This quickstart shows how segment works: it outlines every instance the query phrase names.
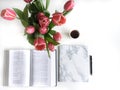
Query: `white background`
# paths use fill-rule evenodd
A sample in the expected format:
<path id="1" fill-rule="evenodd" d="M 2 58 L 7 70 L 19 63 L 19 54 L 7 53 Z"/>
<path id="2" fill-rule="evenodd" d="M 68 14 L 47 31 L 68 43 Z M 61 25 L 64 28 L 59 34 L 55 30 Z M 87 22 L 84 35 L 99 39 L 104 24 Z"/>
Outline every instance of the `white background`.
<path id="1" fill-rule="evenodd" d="M 24 29 L 20 22 L 17 20 L 11 21 L 7 21 L 0 18 L 0 90 L 22 90 L 20 89 L 27 90 L 62 90 L 104 90 L 120 90 L 120 84 L 119 86 L 120 80 L 120 0 L 75 0 L 76 4 L 76 5 L 73 11 L 67 16 L 67 20 L 66 24 L 60 27 L 55 28 L 63 33 L 63 38 L 61 44 L 67 43 L 68 44 L 78 43 L 87 45 L 89 47 L 89 51 L 93 56 L 93 75 L 88 83 L 81 83 L 65 84 L 59 83 L 58 87 L 52 87 L 48 88 L 44 87 L 45 88 L 35 87 L 37 88 L 32 87 L 18 88 L 8 87 L 4 87 L 2 86 L 3 80 L 3 75 L 4 69 L 3 71 L 4 61 L 4 50 L 12 48 L 34 48 L 27 41 L 25 37 L 23 35 Z M 0 0 L 0 11 L 4 8 L 8 7 L 9 8 L 15 7 L 18 8 L 23 8 L 25 4 L 22 0 Z M 68 0 L 51 0 L 51 2 L 50 11 L 53 13 L 55 9 L 60 10 L 62 10 L 63 4 Z M 75 40 L 69 38 L 67 35 L 71 29 L 75 29 L 79 30 L 81 35 L 79 39 Z"/>

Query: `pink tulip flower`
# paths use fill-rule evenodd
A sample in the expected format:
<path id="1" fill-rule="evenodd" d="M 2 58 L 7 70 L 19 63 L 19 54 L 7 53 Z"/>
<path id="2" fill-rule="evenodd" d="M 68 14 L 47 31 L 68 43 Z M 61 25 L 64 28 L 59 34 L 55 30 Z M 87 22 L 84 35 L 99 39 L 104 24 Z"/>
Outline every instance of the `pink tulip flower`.
<path id="1" fill-rule="evenodd" d="M 33 26 L 30 26 L 26 27 L 25 31 L 26 29 L 26 33 L 31 34 L 33 34 L 35 31 L 35 27 Z"/>
<path id="2" fill-rule="evenodd" d="M 57 32 L 53 35 L 53 39 L 56 41 L 60 41 L 62 37 L 62 35 L 58 32 Z"/>
<path id="3" fill-rule="evenodd" d="M 51 43 L 48 43 L 48 46 L 49 50 L 53 52 L 55 50 L 55 46 Z"/>
<path id="4" fill-rule="evenodd" d="M 29 3 L 33 0 L 23 0 L 27 3 Z"/>
<path id="5" fill-rule="evenodd" d="M 66 18 L 65 17 L 62 13 L 57 12 L 53 14 L 52 21 L 55 25 L 59 26 L 65 23 L 66 22 Z"/>
<path id="6" fill-rule="evenodd" d="M 40 37 L 34 40 L 34 45 L 36 50 L 44 50 L 46 48 L 46 44 L 44 39 Z"/>
<path id="7" fill-rule="evenodd" d="M 41 27 L 40 29 L 39 27 L 39 32 L 44 35 L 44 33 L 45 35 L 48 31 L 46 27 Z"/>
<path id="8" fill-rule="evenodd" d="M 70 0 L 66 2 L 64 6 L 64 10 L 67 11 L 69 11 L 73 9 L 74 5 L 74 0 Z"/>
<path id="9" fill-rule="evenodd" d="M 8 9 L 3 9 L 1 12 L 1 17 L 2 17 L 7 20 L 14 20 L 16 17 L 16 12 L 15 14 L 14 10 L 7 8 Z"/>

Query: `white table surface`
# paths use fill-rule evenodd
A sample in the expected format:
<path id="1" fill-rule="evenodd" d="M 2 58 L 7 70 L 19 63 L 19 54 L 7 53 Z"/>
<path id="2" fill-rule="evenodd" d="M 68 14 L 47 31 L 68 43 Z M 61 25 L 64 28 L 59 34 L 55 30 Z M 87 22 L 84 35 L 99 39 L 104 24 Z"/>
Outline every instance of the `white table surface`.
<path id="1" fill-rule="evenodd" d="M 0 90 L 40 90 L 38 89 L 45 90 L 74 90 L 101 90 L 105 89 L 109 90 L 120 90 L 119 81 L 120 83 L 120 0 L 75 0 L 76 4 L 76 5 L 74 9 L 67 17 L 67 21 L 65 25 L 55 28 L 58 30 L 63 33 L 63 38 L 61 42 L 61 44 L 83 44 L 88 46 L 89 48 L 89 53 L 93 55 L 93 75 L 88 83 L 74 83 L 76 84 L 70 83 L 59 83 L 58 87 L 45 87 L 47 88 L 33 87 L 18 88 L 10 87 L 4 87 L 2 86 L 3 80 L 3 75 L 4 69 L 3 71 L 4 61 L 4 50 L 14 48 L 25 48 L 30 49 L 28 48 L 33 48 L 27 41 L 25 37 L 23 35 L 24 29 L 20 22 L 17 20 L 12 21 L 8 21 L 4 20 L 0 17 Z M 13 8 L 11 7 L 23 8 L 25 4 L 22 0 L 0 0 L 0 11 L 4 8 Z M 63 3 L 68 0 L 51 0 L 51 4 L 50 11 L 54 12 L 55 8 L 62 11 Z M 71 29 L 76 29 L 80 31 L 80 38 L 76 40 L 71 39 L 67 36 L 70 30 L 73 30 Z"/>

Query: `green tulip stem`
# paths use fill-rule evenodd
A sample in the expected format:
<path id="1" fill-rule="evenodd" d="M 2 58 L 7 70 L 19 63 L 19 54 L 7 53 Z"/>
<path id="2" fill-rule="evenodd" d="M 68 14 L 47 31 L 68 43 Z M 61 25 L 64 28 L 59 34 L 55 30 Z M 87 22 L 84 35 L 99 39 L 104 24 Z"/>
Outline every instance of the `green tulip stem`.
<path id="1" fill-rule="evenodd" d="M 46 11 L 48 9 L 50 2 L 50 0 L 46 0 Z"/>

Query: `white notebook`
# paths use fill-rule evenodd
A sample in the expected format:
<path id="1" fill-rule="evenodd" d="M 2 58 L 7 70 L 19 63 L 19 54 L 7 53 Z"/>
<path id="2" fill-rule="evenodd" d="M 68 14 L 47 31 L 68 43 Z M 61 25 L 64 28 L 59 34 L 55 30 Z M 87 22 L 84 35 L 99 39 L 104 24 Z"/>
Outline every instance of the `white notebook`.
<path id="1" fill-rule="evenodd" d="M 9 50 L 9 67 L 8 84 L 10 86 L 56 86 L 56 56 L 55 52 L 52 52 L 51 54 L 51 58 L 48 57 L 47 51 L 28 50 Z"/>
<path id="2" fill-rule="evenodd" d="M 82 45 L 63 45 L 59 46 L 59 61 L 58 59 L 59 64 L 58 69 L 59 67 L 59 81 L 62 82 L 88 82 L 90 73 L 90 63 L 89 59 L 88 50 L 86 46 Z"/>

